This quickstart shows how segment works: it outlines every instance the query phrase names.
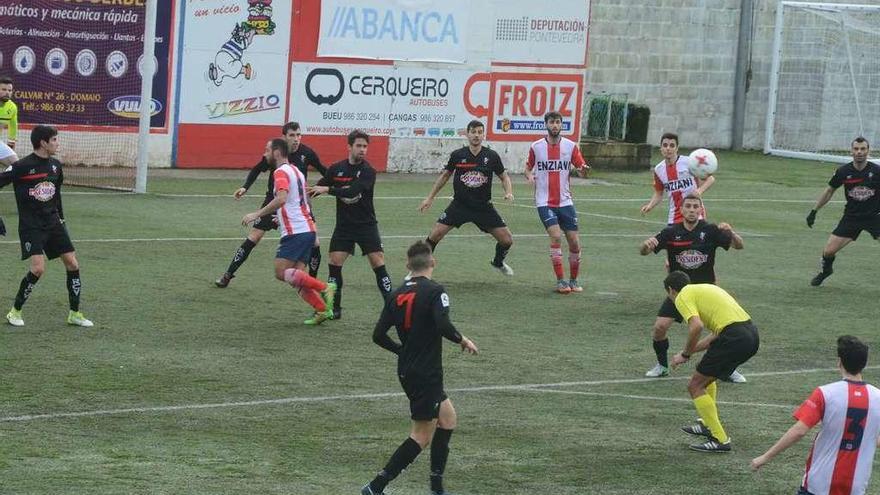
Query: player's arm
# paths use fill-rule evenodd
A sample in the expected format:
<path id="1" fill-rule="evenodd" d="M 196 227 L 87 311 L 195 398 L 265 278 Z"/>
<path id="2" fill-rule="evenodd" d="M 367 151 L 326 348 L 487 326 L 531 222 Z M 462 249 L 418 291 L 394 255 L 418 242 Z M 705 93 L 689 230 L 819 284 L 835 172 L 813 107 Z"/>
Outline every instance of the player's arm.
<path id="1" fill-rule="evenodd" d="M 640 210 L 642 214 L 646 214 L 659 204 L 663 197 L 663 184 L 655 174 L 653 174 L 654 181 L 653 188 L 653 192 L 652 196 L 647 203 L 643 204 Z"/>
<path id="2" fill-rule="evenodd" d="M 327 193 L 333 196 L 344 198 L 354 198 L 366 191 L 373 189 L 375 184 L 376 177 L 374 171 L 366 167 L 360 175 L 360 177 L 354 179 L 347 185 L 342 187 L 332 186 L 327 186 Z"/>
<path id="3" fill-rule="evenodd" d="M 811 427 L 799 420 L 771 447 L 765 453 L 758 457 L 754 458 L 751 462 L 751 469 L 757 470 L 776 456 L 796 443 L 804 437 L 810 431 Z"/>
<path id="4" fill-rule="evenodd" d="M 534 151 L 534 148 L 530 147 L 528 157 L 525 166 L 525 170 L 524 174 L 528 183 L 534 185 L 535 181 L 534 173 L 532 171 L 534 167 L 536 159 Z"/>
<path id="5" fill-rule="evenodd" d="M 502 186 L 505 193 L 503 198 L 507 201 L 512 202 L 514 199 L 513 188 L 511 179 L 509 175 L 506 171 L 501 172 L 499 176 L 502 182 Z"/>
<path id="6" fill-rule="evenodd" d="M 659 244 L 658 236 L 652 236 L 643 241 L 640 247 L 640 254 L 644 256 L 649 254 L 655 251 Z"/>
<path id="7" fill-rule="evenodd" d="M 275 212 L 286 202 L 288 195 L 288 190 L 278 188 L 275 193 L 275 198 L 258 211 L 247 214 L 242 219 L 242 225 L 250 225 L 261 217 Z"/>
<path id="8" fill-rule="evenodd" d="M 572 155 L 572 164 L 575 168 L 579 177 L 584 178 L 586 177 L 590 169 L 590 167 L 582 155 L 579 146 L 575 146 Z"/>
<path id="9" fill-rule="evenodd" d="M 440 176 L 435 181 L 429 194 L 420 204 L 418 208 L 420 212 L 425 212 L 431 207 L 436 196 L 449 180 L 453 173 L 449 169 L 444 169 Z"/>
<path id="10" fill-rule="evenodd" d="M 703 179 L 697 179 L 698 187 L 696 193 L 701 197 L 715 182 L 715 176 L 710 175 Z"/>
<path id="11" fill-rule="evenodd" d="M 0 172 L 0 188 L 2 188 L 11 183 L 12 183 L 12 171 L 11 167 L 8 169 Z"/>
<path id="12" fill-rule="evenodd" d="M 262 172 L 268 170 L 268 163 L 264 156 L 260 162 L 253 166 L 249 172 L 242 186 L 234 192 L 235 199 L 240 199 L 254 183 Z"/>
<path id="13" fill-rule="evenodd" d="M 818 199 L 814 207 L 808 215 L 806 220 L 808 227 L 812 228 L 818 211 L 828 203 L 832 197 L 838 186 L 829 185 L 823 192 Z M 834 177 L 831 181 L 835 181 Z"/>
<path id="14" fill-rule="evenodd" d="M 442 291 L 433 305 L 433 314 L 434 320 L 441 335 L 445 338 L 460 345 L 462 350 L 476 355 L 479 351 L 475 344 L 469 339 L 460 334 L 452 323 L 449 318 L 449 309 L 450 303 L 448 295 Z"/>
<path id="15" fill-rule="evenodd" d="M 309 158 L 308 164 L 316 170 L 322 177 L 327 174 L 328 168 L 323 165 L 319 157 L 315 152 L 311 152 Z"/>
<path id="16" fill-rule="evenodd" d="M 730 240 L 729 245 L 737 250 L 743 249 L 744 243 L 742 237 L 733 230 L 729 223 L 721 223 L 717 225 L 720 232 L 721 231 L 723 235 L 729 236 Z"/>
<path id="17" fill-rule="evenodd" d="M 688 361 L 693 353 L 699 352 L 698 345 L 702 343 L 699 338 L 703 330 L 703 323 L 697 314 L 688 318 L 688 337 L 685 345 L 684 350 L 672 357 L 672 366 L 674 368 Z M 708 347 L 708 342 L 705 346 Z"/>
<path id="18" fill-rule="evenodd" d="M 59 177 L 56 192 L 55 198 L 57 211 L 60 219 L 62 223 L 66 222 L 63 209 L 62 197 L 63 169 L 59 168 Z"/>
<path id="19" fill-rule="evenodd" d="M 389 337 L 388 334 L 389 329 L 393 326 L 393 318 L 389 310 L 387 304 L 383 309 L 382 313 L 374 328 L 372 339 L 374 343 L 387 350 L 395 354 L 399 355 L 402 349 L 402 345 L 396 342 Z"/>

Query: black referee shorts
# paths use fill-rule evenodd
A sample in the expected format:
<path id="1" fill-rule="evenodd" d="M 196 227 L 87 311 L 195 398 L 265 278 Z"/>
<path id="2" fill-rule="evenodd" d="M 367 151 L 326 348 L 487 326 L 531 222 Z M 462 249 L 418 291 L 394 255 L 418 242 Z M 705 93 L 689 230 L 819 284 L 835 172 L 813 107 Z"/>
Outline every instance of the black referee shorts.
<path id="1" fill-rule="evenodd" d="M 880 238 L 880 213 L 864 219 L 856 219 L 844 217 L 842 218 L 832 233 L 833 235 L 851 239 L 855 241 L 863 230 L 868 232 L 875 240 Z"/>
<path id="2" fill-rule="evenodd" d="M 466 223 L 472 223 L 478 227 L 481 231 L 488 233 L 493 230 L 500 227 L 506 227 L 506 224 L 491 202 L 479 207 L 468 206 L 457 201 L 453 200 L 446 209 L 440 216 L 436 222 L 457 228 Z"/>
<path id="3" fill-rule="evenodd" d="M 33 255 L 44 255 L 49 259 L 54 259 L 63 254 L 74 251 L 74 247 L 64 224 L 60 224 L 44 229 L 28 229 L 19 231 L 22 259 L 27 260 Z"/>
<path id="4" fill-rule="evenodd" d="M 406 395 L 410 402 L 411 419 L 419 421 L 430 421 L 438 418 L 441 403 L 448 398 L 444 391 L 442 382 L 427 382 L 408 380 L 405 378 L 400 378 L 400 382 Z"/>
<path id="5" fill-rule="evenodd" d="M 758 331 L 754 324 L 750 321 L 732 323 L 724 328 L 720 334 L 710 345 L 706 353 L 696 367 L 696 371 L 704 375 L 719 378 L 729 377 L 740 365 L 748 361 L 758 351 L 759 345 Z"/>
<path id="6" fill-rule="evenodd" d="M 363 255 L 384 251 L 383 246 L 377 224 L 372 225 L 352 227 L 346 226 L 337 226 L 334 230 L 330 241 L 329 252 L 347 252 L 353 255 L 355 251 L 355 245 L 359 246 Z"/>
<path id="7" fill-rule="evenodd" d="M 678 323 L 683 323 L 683 318 L 672 300 L 666 297 L 663 302 L 657 313 L 658 317 L 670 318 L 674 319 Z"/>

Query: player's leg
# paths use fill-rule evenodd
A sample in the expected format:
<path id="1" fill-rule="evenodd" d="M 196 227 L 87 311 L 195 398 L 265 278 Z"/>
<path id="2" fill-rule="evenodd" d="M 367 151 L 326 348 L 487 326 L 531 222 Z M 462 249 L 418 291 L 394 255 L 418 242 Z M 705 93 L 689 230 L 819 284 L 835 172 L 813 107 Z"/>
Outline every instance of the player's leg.
<path id="1" fill-rule="evenodd" d="M 301 298 L 311 306 L 315 311 L 313 318 L 306 320 L 304 324 L 317 325 L 332 317 L 332 312 L 328 310 L 328 306 L 331 302 L 336 287 L 332 284 L 323 282 L 309 275 L 306 270 L 306 263 L 309 257 L 311 249 L 314 245 L 315 233 L 310 232 L 285 236 L 280 241 L 274 262 L 276 278 L 287 283 L 296 289 Z"/>
<path id="2" fill-rule="evenodd" d="M 824 280 L 833 273 L 833 264 L 837 253 L 851 242 L 857 239 L 861 231 L 861 227 L 856 222 L 843 218 L 838 224 L 830 236 L 823 250 L 819 273 L 811 280 L 811 285 L 818 286 L 822 284 Z"/>
<path id="3" fill-rule="evenodd" d="M 451 401 L 447 398 L 441 402 L 437 425 L 431 442 L 430 477 L 430 487 L 432 495 L 444 495 L 445 493 L 443 482 L 443 478 L 449 453 L 449 443 L 454 430 L 457 425 L 457 414 Z"/>
<path id="4" fill-rule="evenodd" d="M 436 251 L 436 247 L 439 243 L 449 232 L 453 228 L 457 228 L 471 220 L 465 216 L 463 207 L 453 200 L 440 215 L 432 228 L 431 232 L 425 240 L 431 246 L 432 251 Z"/>
<path id="5" fill-rule="evenodd" d="M 309 275 L 313 277 L 317 277 L 322 257 L 321 254 L 319 237 L 316 234 L 314 245 L 312 249 L 310 254 L 309 265 Z M 310 212 L 311 217 L 312 221 L 316 223 L 316 220 L 313 212 Z"/>
<path id="6" fill-rule="evenodd" d="M 82 290 L 82 283 L 80 275 L 79 266 L 75 251 L 71 251 L 59 255 L 66 270 L 66 285 L 68 293 L 69 305 L 69 313 L 67 319 L 67 323 L 71 325 L 86 327 L 93 327 L 93 322 L 87 319 L 80 310 L 80 301 Z"/>
<path id="7" fill-rule="evenodd" d="M 578 280 L 581 262 L 581 248 L 578 231 L 565 229 L 564 232 L 567 242 L 569 250 L 569 265 L 570 269 L 569 276 L 569 285 L 571 292 L 582 292 L 583 289 Z"/>
<path id="8" fill-rule="evenodd" d="M 13 308 L 8 312 L 6 316 L 8 323 L 14 326 L 24 326 L 21 310 L 30 296 L 35 286 L 45 271 L 46 259 L 42 249 L 42 240 L 44 236 L 41 232 L 31 231 L 32 232 L 22 231 L 21 236 L 22 259 L 29 259 L 29 270 L 25 276 L 21 281 L 20 286 L 15 298 Z"/>
<path id="9" fill-rule="evenodd" d="M 514 275 L 514 270 L 504 261 L 507 255 L 512 246 L 513 242 L 512 234 L 506 223 L 491 203 L 480 209 L 471 209 L 469 221 L 471 221 L 481 230 L 490 234 L 496 240 L 495 255 L 492 261 L 490 262 L 492 266 L 500 271 L 504 276 L 510 276 Z"/>
<path id="10" fill-rule="evenodd" d="M 235 252 L 231 262 L 226 271 L 215 281 L 215 285 L 220 288 L 226 288 L 235 274 L 235 273 L 247 259 L 252 250 L 261 240 L 264 236 L 267 230 L 269 230 L 275 225 L 268 225 L 268 223 L 274 223 L 271 220 L 267 221 L 261 218 L 250 230 L 246 238 Z"/>
<path id="11" fill-rule="evenodd" d="M 383 300 L 390 294 L 393 289 L 392 282 L 386 268 L 384 254 L 380 247 L 379 249 L 365 254 L 367 257 L 370 265 L 374 272 L 376 280 L 376 283 Z"/>
<path id="12" fill-rule="evenodd" d="M 671 300 L 666 297 L 659 310 L 653 326 L 652 335 L 652 346 L 657 359 L 657 364 L 650 370 L 645 373 L 645 377 L 663 377 L 668 376 L 669 372 L 668 356 L 669 342 L 667 336 L 668 331 L 675 321 L 682 321 L 681 317 Z"/>
<path id="13" fill-rule="evenodd" d="M 710 436 L 707 442 L 690 446 L 693 450 L 708 451 L 730 451 L 730 440 L 720 421 L 718 413 L 715 394 L 712 386 L 717 379 L 713 376 L 709 376 L 695 371 L 687 386 L 689 392 L 701 421 L 708 431 Z"/>
<path id="14" fill-rule="evenodd" d="M 328 281 L 336 286 L 336 290 L 334 295 L 332 308 L 334 320 L 341 318 L 341 301 L 343 285 L 342 267 L 347 258 L 354 252 L 355 242 L 352 240 L 344 237 L 338 230 L 334 230 L 329 246 Z"/>
<path id="15" fill-rule="evenodd" d="M 439 221 L 434 224 L 431 231 L 425 240 L 431 247 L 433 251 L 442 239 L 450 232 L 453 227 L 453 225 L 444 224 Z"/>
<path id="16" fill-rule="evenodd" d="M 559 219 L 554 210 L 545 206 L 537 207 L 537 212 L 550 240 L 550 257 L 552 268 L 556 277 L 556 292 L 563 294 L 569 294 L 571 290 L 564 276 L 564 271 L 562 259 L 562 247 L 561 247 L 563 232 L 559 224 Z"/>

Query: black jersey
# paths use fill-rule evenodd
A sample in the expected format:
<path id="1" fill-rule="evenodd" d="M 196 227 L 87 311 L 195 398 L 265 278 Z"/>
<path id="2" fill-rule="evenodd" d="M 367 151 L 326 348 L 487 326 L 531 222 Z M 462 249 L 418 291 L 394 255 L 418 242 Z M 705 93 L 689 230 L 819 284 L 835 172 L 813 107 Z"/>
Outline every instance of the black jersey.
<path id="1" fill-rule="evenodd" d="M 450 300 L 443 286 L 425 277 L 415 277 L 393 291 L 387 298 L 382 314 L 374 329 L 373 341 L 387 350 L 398 354 L 398 376 L 409 381 L 433 383 L 442 380 L 442 336 L 458 344 L 463 339 L 449 319 Z M 392 326 L 396 327 L 400 344 L 393 341 L 386 333 Z"/>
<path id="2" fill-rule="evenodd" d="M 307 179 L 308 175 L 309 166 L 315 168 L 322 176 L 326 173 L 326 169 L 321 162 L 317 154 L 310 148 L 302 144 L 300 144 L 297 150 L 288 154 L 288 163 L 298 168 Z M 272 170 L 264 156 L 260 162 L 253 166 L 249 172 L 242 187 L 247 190 L 253 185 L 261 173 Z M 274 197 L 274 173 L 268 174 L 267 189 L 267 196 Z"/>
<path id="3" fill-rule="evenodd" d="M 716 249 L 720 247 L 726 250 L 730 248 L 733 238 L 730 232 L 720 229 L 717 225 L 700 220 L 692 231 L 687 230 L 682 223 L 675 224 L 664 229 L 656 236 L 658 244 L 654 251 L 656 253 L 663 249 L 667 250 L 670 271 L 680 270 L 689 275 L 692 283 L 705 283 L 714 284 L 716 279 L 714 270 L 715 256 Z"/>
<path id="4" fill-rule="evenodd" d="M 850 162 L 838 168 L 828 183 L 832 188 L 838 188 L 843 185 L 846 197 L 846 203 L 844 211 L 844 218 L 863 219 L 880 214 L 880 165 L 870 162 L 860 171 L 855 168 L 854 163 Z"/>
<path id="5" fill-rule="evenodd" d="M 64 217 L 61 196 L 61 188 L 63 181 L 63 173 L 61 163 L 55 158 L 44 158 L 32 153 L 14 164 L 11 170 L 4 172 L 0 178 L 0 185 L 13 184 L 19 216 L 19 230 L 40 229 L 49 229 L 61 224 Z"/>
<path id="6" fill-rule="evenodd" d="M 318 185 L 329 186 L 329 194 L 337 197 L 336 228 L 371 226 L 377 224 L 373 200 L 374 188 L 376 177 L 375 171 L 366 160 L 358 164 L 351 164 L 347 158 L 330 166 L 323 178 L 318 181 Z"/>
<path id="7" fill-rule="evenodd" d="M 483 146 L 477 155 L 472 154 L 469 147 L 465 146 L 451 153 L 445 170 L 453 173 L 454 199 L 468 206 L 477 207 L 485 205 L 491 201 L 492 181 L 492 174 L 500 176 L 505 172 L 500 156 L 493 150 Z"/>

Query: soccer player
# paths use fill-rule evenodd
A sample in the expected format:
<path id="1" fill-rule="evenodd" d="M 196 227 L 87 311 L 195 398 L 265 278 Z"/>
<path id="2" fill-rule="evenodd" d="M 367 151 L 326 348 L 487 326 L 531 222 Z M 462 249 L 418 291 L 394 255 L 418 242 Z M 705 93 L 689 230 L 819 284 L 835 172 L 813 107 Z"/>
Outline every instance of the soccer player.
<path id="1" fill-rule="evenodd" d="M 836 254 L 851 242 L 855 241 L 864 229 L 876 240 L 880 239 L 880 165 L 868 161 L 869 143 L 864 137 L 856 137 L 851 144 L 852 161 L 838 168 L 830 180 L 827 187 L 806 219 L 807 225 L 812 228 L 818 210 L 828 203 L 834 193 L 840 186 L 844 187 L 846 202 L 843 216 L 829 238 L 822 253 L 820 271 L 811 281 L 811 286 L 818 286 L 833 273 L 833 265 Z"/>
<path id="2" fill-rule="evenodd" d="M 481 230 L 493 236 L 496 241 L 495 256 L 490 264 L 504 275 L 511 276 L 515 273 L 504 261 L 513 243 L 511 231 L 497 211 L 491 201 L 492 181 L 493 174 L 498 176 L 501 180 L 504 191 L 504 199 L 510 202 L 514 200 L 512 184 L 498 153 L 482 145 L 485 133 L 484 124 L 478 120 L 471 120 L 467 126 L 468 145 L 452 152 L 444 170 L 435 182 L 429 194 L 420 204 L 419 211 L 424 212 L 430 209 L 436 196 L 450 178 L 453 176 L 454 196 L 452 201 L 438 219 L 425 241 L 434 249 L 450 230 L 471 222 Z"/>
<path id="3" fill-rule="evenodd" d="M 76 254 L 65 225 L 61 194 L 63 175 L 61 163 L 53 157 L 59 149 L 58 132 L 54 127 L 39 125 L 32 130 L 30 137 L 34 152 L 15 163 L 11 170 L 0 175 L 0 186 L 13 183 L 19 217 L 19 234 L 21 246 L 22 260 L 30 260 L 29 271 L 22 280 L 12 308 L 5 317 L 12 326 L 24 326 L 21 310 L 45 269 L 46 259 L 54 259 L 60 256 L 67 272 L 67 285 L 70 310 L 67 319 L 67 324 L 91 328 L 94 323 L 85 318 L 80 309 L 80 301 L 82 286 Z"/>
<path id="4" fill-rule="evenodd" d="M 641 207 L 641 213 L 645 214 L 652 210 L 662 199 L 665 192 L 669 197 L 669 211 L 666 224 L 671 225 L 682 222 L 682 216 L 680 208 L 683 198 L 689 194 L 695 193 L 701 197 L 715 182 L 714 175 L 701 180 L 693 176 L 688 167 L 688 157 L 678 155 L 679 138 L 677 134 L 671 133 L 664 133 L 661 138 L 660 152 L 665 159 L 654 167 L 654 192 L 649 201 Z M 701 218 L 705 215 L 703 211 Z"/>
<path id="5" fill-rule="evenodd" d="M 409 399 L 412 423 L 410 435 L 397 449 L 377 476 L 360 490 L 362 495 L 381 495 L 388 483 L 393 480 L 416 459 L 420 452 L 431 444 L 430 490 L 432 495 L 446 495 L 443 484 L 443 477 L 448 456 L 450 439 L 457 422 L 456 412 L 443 387 L 442 337 L 460 345 L 462 350 L 474 354 L 479 350 L 473 342 L 459 333 L 449 319 L 450 300 L 443 286 L 431 280 L 435 262 L 430 245 L 420 240 L 409 248 L 407 254 L 407 266 L 412 274 L 411 278 L 389 296 L 373 333 L 373 342 L 398 355 L 397 375 L 404 391 Z M 393 341 L 387 334 L 392 325 L 396 327 L 400 343 Z"/>
<path id="6" fill-rule="evenodd" d="M 16 143 L 18 131 L 18 110 L 17 106 L 11 99 L 13 92 L 13 82 L 11 78 L 7 77 L 0 77 L 0 129 L 7 128 L 7 140 L 6 145 L 9 149 L 14 150 Z M 11 163 L 6 163 L 6 165 L 11 165 Z"/>
<path id="7" fill-rule="evenodd" d="M 550 257 L 557 281 L 556 292 L 563 294 L 584 291 L 578 280 L 581 258 L 581 248 L 578 233 L 578 221 L 570 190 L 570 170 L 573 166 L 581 177 L 585 177 L 589 167 L 582 156 L 577 143 L 561 136 L 562 118 L 560 113 L 554 111 L 546 113 L 544 118 L 547 136 L 531 144 L 525 172 L 527 181 L 535 187 L 535 199 L 538 215 L 550 238 Z M 569 253 L 569 279 L 565 280 L 561 246 L 563 232 L 567 241 Z"/>
<path id="8" fill-rule="evenodd" d="M 271 213 L 276 212 L 281 233 L 281 237 L 274 264 L 276 278 L 289 284 L 298 290 L 300 297 L 315 309 L 314 317 L 305 321 L 305 325 L 317 325 L 332 317 L 331 303 L 336 286 L 331 283 L 325 283 L 311 276 L 304 271 L 317 235 L 315 223 L 312 217 L 306 191 L 306 179 L 300 170 L 285 161 L 289 155 L 288 142 L 281 137 L 268 142 L 264 154 L 265 161 L 273 172 L 274 198 L 258 211 L 245 215 L 242 220 L 242 225 L 248 225 Z"/>
<path id="9" fill-rule="evenodd" d="M 333 304 L 334 319 L 341 318 L 341 297 L 343 285 L 342 267 L 347 258 L 354 253 L 356 243 L 360 246 L 362 254 L 366 256 L 374 272 L 379 291 L 384 299 L 392 290 L 392 283 L 386 268 L 382 243 L 378 228 L 373 200 L 376 175 L 374 170 L 365 159 L 369 144 L 369 136 L 361 130 L 353 130 L 347 137 L 349 157 L 330 166 L 323 178 L 319 180 L 316 186 L 308 188 L 309 194 L 313 196 L 328 194 L 336 197 L 336 224 L 331 238 L 329 250 L 329 275 L 328 280 L 337 286 Z"/>
<path id="10" fill-rule="evenodd" d="M 716 250 L 720 247 L 726 250 L 732 247 L 738 250 L 744 248 L 743 239 L 726 223 L 715 225 L 699 218 L 703 209 L 701 197 L 691 193 L 683 199 L 680 207 L 683 221 L 663 229 L 660 233 L 645 240 L 641 245 L 640 254 L 658 253 L 665 248 L 667 252 L 667 261 L 670 271 L 682 271 L 688 275 L 692 283 L 703 284 L 716 284 L 714 268 Z M 657 357 L 657 364 L 650 370 L 645 373 L 645 377 L 663 377 L 668 375 L 668 354 L 669 342 L 667 335 L 674 321 L 680 324 L 683 320 L 674 303 L 668 298 L 664 298 L 653 326 L 653 348 Z M 722 377 L 723 380 L 744 383 L 747 379 L 735 370 L 730 377 Z"/>
<path id="11" fill-rule="evenodd" d="M 687 385 L 690 394 L 700 418 L 700 422 L 682 428 L 686 433 L 708 437 L 705 442 L 691 445 L 690 449 L 702 452 L 730 452 L 731 442 L 720 421 L 716 403 L 717 390 L 716 379 L 729 376 L 735 369 L 755 355 L 759 347 L 758 332 L 749 315 L 726 291 L 713 284 L 691 284 L 688 275 L 680 271 L 672 271 L 664 281 L 664 287 L 679 312 L 688 323 L 689 331 L 688 339 L 683 351 L 672 357 L 672 368 L 676 367 L 688 361 L 693 354 L 706 351 Z M 700 339 L 703 329 L 708 331 L 709 335 Z"/>
<path id="12" fill-rule="evenodd" d="M 796 423 L 765 453 L 751 461 L 752 469 L 757 470 L 776 456 L 797 442 L 821 421 L 822 428 L 813 441 L 798 495 L 862 495 L 866 493 L 871 474 L 874 455 L 880 436 L 880 390 L 862 381 L 862 372 L 867 362 L 869 348 L 856 337 L 847 335 L 837 338 L 838 367 L 843 380 L 817 387 L 809 397 L 793 414 Z"/>
<path id="13" fill-rule="evenodd" d="M 326 171 L 317 154 L 309 147 L 301 143 L 302 134 L 300 128 L 300 124 L 296 122 L 288 122 L 282 128 L 282 135 L 288 144 L 290 151 L 286 161 L 301 171 L 307 179 L 309 166 L 314 167 L 322 176 Z M 228 286 L 235 273 L 245 261 L 253 249 L 262 239 L 266 232 L 278 228 L 274 215 L 270 213 L 261 219 L 252 226 L 245 240 L 236 251 L 226 272 L 214 282 L 218 288 L 224 288 Z M 273 170 L 264 157 L 249 172 L 243 185 L 233 193 L 234 199 L 240 200 L 257 179 L 261 173 Z M 314 245 L 311 251 L 309 263 L 309 276 L 317 277 L 321 259 L 320 243 L 316 236 Z M 274 198 L 273 174 L 269 173 L 266 194 L 262 206 L 269 204 Z"/>

